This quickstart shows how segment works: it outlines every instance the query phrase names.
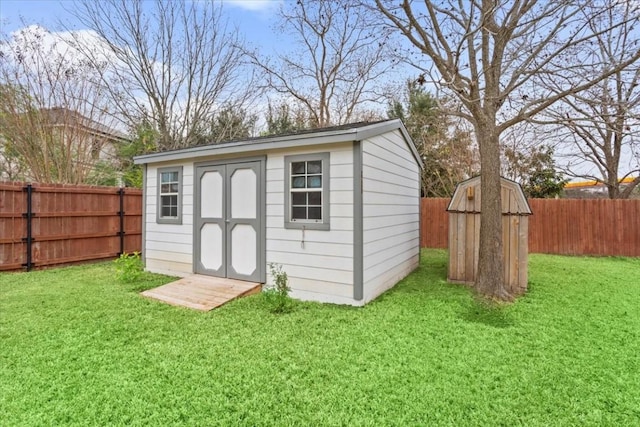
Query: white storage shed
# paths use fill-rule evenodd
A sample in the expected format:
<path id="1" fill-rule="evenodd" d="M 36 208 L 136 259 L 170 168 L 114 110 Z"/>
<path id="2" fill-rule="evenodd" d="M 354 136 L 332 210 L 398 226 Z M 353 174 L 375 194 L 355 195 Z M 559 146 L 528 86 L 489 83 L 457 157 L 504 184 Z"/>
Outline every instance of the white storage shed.
<path id="1" fill-rule="evenodd" d="M 361 123 L 314 130 L 290 135 L 262 137 L 241 141 L 150 154 L 137 157 L 135 162 L 144 166 L 143 254 L 147 270 L 177 276 L 201 274 L 267 283 L 269 263 L 280 264 L 289 277 L 292 298 L 362 306 L 393 286 L 419 265 L 420 181 L 422 162 L 401 120 L 389 120 L 375 123 Z"/>

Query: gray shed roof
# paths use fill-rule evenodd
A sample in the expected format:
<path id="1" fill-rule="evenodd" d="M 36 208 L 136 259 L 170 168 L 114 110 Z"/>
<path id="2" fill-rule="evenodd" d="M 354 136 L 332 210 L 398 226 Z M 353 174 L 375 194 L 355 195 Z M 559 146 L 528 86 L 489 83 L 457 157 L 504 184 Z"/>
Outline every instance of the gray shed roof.
<path id="1" fill-rule="evenodd" d="M 285 148 L 327 144 L 351 141 L 358 141 L 398 129 L 402 134 L 417 163 L 423 168 L 423 163 L 403 123 L 398 119 L 376 122 L 364 122 L 303 131 L 291 134 L 251 138 L 244 140 L 216 144 L 196 146 L 187 148 L 143 155 L 134 157 L 135 164 L 143 164 L 225 154 L 237 154 Z"/>

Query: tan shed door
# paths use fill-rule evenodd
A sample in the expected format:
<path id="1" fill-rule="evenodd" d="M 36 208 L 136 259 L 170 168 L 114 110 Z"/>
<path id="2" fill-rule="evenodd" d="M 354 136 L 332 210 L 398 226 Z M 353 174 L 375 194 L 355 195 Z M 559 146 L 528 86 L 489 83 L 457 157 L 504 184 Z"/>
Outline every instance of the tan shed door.
<path id="1" fill-rule="evenodd" d="M 262 162 L 248 162 L 196 167 L 196 203 L 194 251 L 196 273 L 252 281 L 260 281 L 260 265 L 261 215 L 259 190 Z"/>

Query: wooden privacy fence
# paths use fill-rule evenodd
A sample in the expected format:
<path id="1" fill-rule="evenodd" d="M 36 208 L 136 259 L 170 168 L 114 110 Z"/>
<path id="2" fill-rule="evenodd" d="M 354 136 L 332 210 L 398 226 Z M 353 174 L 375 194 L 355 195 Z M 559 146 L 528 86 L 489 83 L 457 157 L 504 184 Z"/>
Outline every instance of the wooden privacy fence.
<path id="1" fill-rule="evenodd" d="M 533 214 L 529 219 L 529 252 L 574 255 L 627 256 L 640 257 L 640 200 L 578 199 L 528 199 Z M 421 247 L 448 248 L 448 219 L 446 209 L 450 199 L 438 198 L 423 198 L 422 203 L 421 234 Z"/>
<path id="2" fill-rule="evenodd" d="M 84 261 L 113 258 L 124 252 L 141 251 L 142 207 L 141 190 L 125 188 L 44 184 L 0 183 L 0 271 L 25 270 L 59 264 L 66 264 Z"/>

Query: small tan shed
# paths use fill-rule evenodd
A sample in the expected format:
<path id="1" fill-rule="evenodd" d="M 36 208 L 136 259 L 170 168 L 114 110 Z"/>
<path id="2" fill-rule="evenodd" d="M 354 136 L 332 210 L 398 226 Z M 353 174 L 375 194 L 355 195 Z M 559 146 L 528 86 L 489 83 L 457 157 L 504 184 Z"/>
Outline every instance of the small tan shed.
<path id="1" fill-rule="evenodd" d="M 449 258 L 448 281 L 469 284 L 475 281 L 478 267 L 481 201 L 480 175 L 459 183 L 448 206 L 449 218 Z M 505 178 L 501 178 L 502 216 L 504 263 L 504 276 L 505 284 L 509 292 L 515 296 L 523 294 L 527 288 L 528 238 L 528 215 L 532 214 L 525 196 L 519 184 Z"/>

